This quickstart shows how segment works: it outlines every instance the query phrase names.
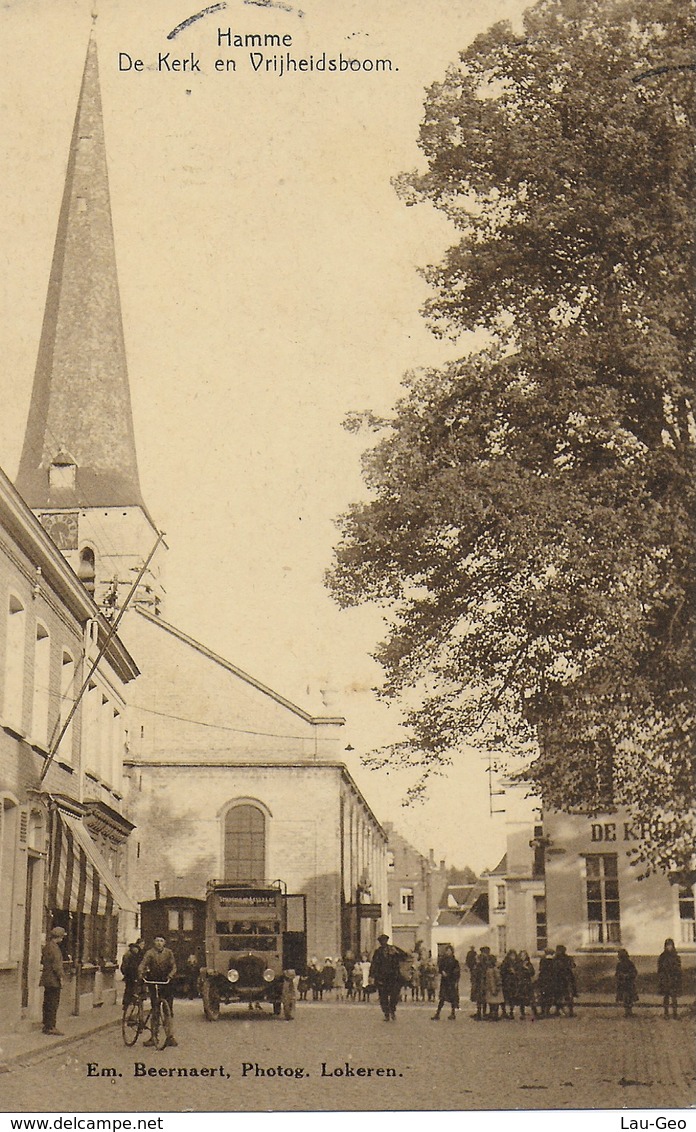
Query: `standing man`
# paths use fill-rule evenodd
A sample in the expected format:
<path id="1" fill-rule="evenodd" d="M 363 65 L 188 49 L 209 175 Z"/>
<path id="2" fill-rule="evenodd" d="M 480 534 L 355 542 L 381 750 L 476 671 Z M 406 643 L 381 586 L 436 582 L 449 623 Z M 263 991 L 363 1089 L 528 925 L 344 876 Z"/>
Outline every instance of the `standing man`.
<path id="1" fill-rule="evenodd" d="M 398 1002 L 402 983 L 401 979 L 399 954 L 396 948 L 389 944 L 389 935 L 383 934 L 378 937 L 379 946 L 373 956 L 370 968 L 370 981 L 377 987 L 380 1005 L 385 1021 L 395 1020 L 396 1012 L 396 1006 Z"/>
<path id="2" fill-rule="evenodd" d="M 44 989 L 42 1019 L 42 1033 L 53 1036 L 62 1036 L 62 1032 L 56 1028 L 56 1023 L 63 977 L 63 955 L 60 948 L 60 944 L 66 935 L 66 931 L 61 927 L 54 927 L 51 931 L 48 940 L 43 949 L 41 958 L 42 972 L 40 980 L 40 984 Z"/>
<path id="3" fill-rule="evenodd" d="M 167 1037 L 166 1046 L 178 1046 L 173 1034 L 173 986 L 172 981 L 176 973 L 176 962 L 172 951 L 165 946 L 166 942 L 164 936 L 157 936 L 153 943 L 153 947 L 146 951 L 138 970 L 139 978 L 165 984 L 157 988 L 159 992 L 159 1000 L 167 1002 L 170 1009 L 164 1020 Z M 150 991 L 152 1005 L 154 1010 L 157 1001 L 153 987 Z M 144 1042 L 144 1046 L 153 1046 L 156 1042 L 151 1038 Z"/>

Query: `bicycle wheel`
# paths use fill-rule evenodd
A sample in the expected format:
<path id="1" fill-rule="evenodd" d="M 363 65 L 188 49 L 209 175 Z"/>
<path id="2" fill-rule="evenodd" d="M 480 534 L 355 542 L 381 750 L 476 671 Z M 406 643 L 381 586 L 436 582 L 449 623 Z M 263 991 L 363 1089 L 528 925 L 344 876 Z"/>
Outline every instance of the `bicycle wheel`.
<path id="1" fill-rule="evenodd" d="M 129 1047 L 136 1043 L 143 1028 L 142 1009 L 142 1005 L 136 1002 L 131 1002 L 123 1012 L 121 1025 L 124 1044 Z"/>
<path id="2" fill-rule="evenodd" d="M 166 1046 L 171 1026 L 171 1020 L 172 1014 L 170 1004 L 165 1000 L 161 1000 L 159 1010 L 159 1028 L 157 1034 L 153 1032 L 156 1048 L 162 1051 Z"/>

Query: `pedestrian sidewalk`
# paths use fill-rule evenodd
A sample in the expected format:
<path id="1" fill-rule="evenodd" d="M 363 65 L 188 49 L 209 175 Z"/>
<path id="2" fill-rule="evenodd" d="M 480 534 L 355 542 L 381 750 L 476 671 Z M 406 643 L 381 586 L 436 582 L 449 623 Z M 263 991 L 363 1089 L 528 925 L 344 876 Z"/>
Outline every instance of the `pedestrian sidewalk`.
<path id="1" fill-rule="evenodd" d="M 120 1002 L 110 1005 L 104 1004 L 98 1007 L 92 1007 L 77 1016 L 59 1011 L 58 1027 L 62 1032 L 62 1036 L 58 1037 L 42 1034 L 41 1023 L 34 1023 L 28 1030 L 8 1031 L 0 1030 L 0 1073 L 8 1072 L 12 1067 L 32 1060 L 41 1054 L 52 1053 L 79 1040 L 87 1035 L 114 1026 L 120 1022 L 122 1010 Z"/>

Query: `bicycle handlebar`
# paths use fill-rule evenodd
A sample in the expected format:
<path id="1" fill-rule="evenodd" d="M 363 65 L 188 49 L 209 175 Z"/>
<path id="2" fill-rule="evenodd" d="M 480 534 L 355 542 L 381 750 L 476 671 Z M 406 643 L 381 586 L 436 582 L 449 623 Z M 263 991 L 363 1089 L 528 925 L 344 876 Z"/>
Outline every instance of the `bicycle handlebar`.
<path id="1" fill-rule="evenodd" d="M 151 980 L 143 977 L 142 982 L 149 986 L 151 985 L 158 986 L 165 986 L 169 984 L 171 980 L 167 979 L 162 981 L 160 980 Z"/>

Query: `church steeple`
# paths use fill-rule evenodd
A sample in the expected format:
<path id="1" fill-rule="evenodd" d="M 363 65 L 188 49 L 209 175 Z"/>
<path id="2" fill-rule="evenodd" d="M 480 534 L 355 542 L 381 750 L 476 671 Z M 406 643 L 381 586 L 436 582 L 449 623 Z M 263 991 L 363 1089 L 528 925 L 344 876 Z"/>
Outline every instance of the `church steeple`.
<path id="1" fill-rule="evenodd" d="M 92 34 L 89 43 L 72 137 L 25 440 L 16 485 L 32 508 L 48 508 L 143 505 L 139 481 L 116 265 L 100 93 L 96 43 Z M 68 452 L 74 462 L 72 476 L 52 474 L 56 467 L 65 467 L 64 453 Z"/>
<path id="2" fill-rule="evenodd" d="M 90 37 L 71 142 L 25 439 L 15 485 L 107 615 L 117 609 L 153 546 L 157 532 L 143 502 L 139 481 L 114 245 L 96 46 L 93 32 Z M 159 551 L 141 582 L 135 599 L 159 613 L 164 595 Z"/>

